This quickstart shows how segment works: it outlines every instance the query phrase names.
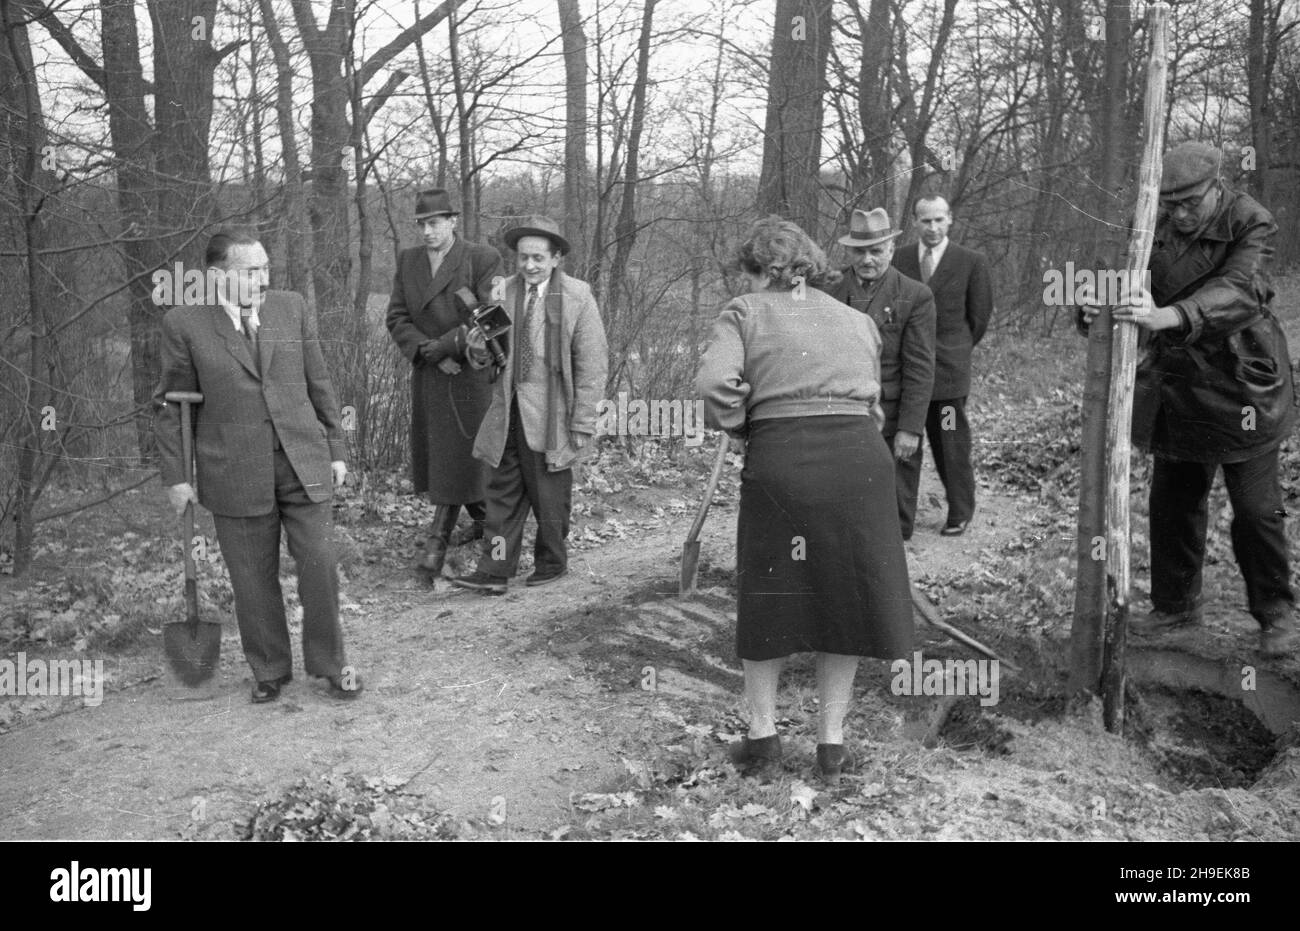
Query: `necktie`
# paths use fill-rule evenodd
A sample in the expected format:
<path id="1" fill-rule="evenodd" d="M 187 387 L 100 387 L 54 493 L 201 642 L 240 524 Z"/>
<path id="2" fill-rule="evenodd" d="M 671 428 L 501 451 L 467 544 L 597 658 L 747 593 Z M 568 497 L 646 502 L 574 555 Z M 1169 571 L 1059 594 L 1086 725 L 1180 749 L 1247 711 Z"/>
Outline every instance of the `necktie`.
<path id="1" fill-rule="evenodd" d="M 933 255 L 933 247 L 927 247 L 921 263 L 921 274 L 922 282 L 928 284 L 929 281 L 933 274 L 935 265 Z"/>
<path id="2" fill-rule="evenodd" d="M 252 318 L 250 313 L 244 312 L 247 309 L 241 308 L 241 322 L 243 334 L 250 348 L 254 363 L 260 370 L 260 363 L 258 350 L 257 327 Z"/>
<path id="3" fill-rule="evenodd" d="M 518 382 L 522 383 L 527 380 L 534 357 L 534 348 L 532 334 L 532 317 L 538 297 L 538 290 L 537 285 L 530 285 L 527 300 L 520 327 L 516 330 L 516 337 L 519 347 L 519 367 Z"/>
<path id="4" fill-rule="evenodd" d="M 427 252 L 431 275 L 431 277 L 436 277 L 443 259 L 443 252 L 440 250 L 428 250 Z"/>

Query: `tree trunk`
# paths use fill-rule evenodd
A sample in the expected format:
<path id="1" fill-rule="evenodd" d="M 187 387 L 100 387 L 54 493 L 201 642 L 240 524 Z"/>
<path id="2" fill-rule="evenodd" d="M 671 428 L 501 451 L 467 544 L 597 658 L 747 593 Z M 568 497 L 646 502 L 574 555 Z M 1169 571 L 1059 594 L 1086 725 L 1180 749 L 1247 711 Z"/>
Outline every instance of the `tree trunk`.
<path id="1" fill-rule="evenodd" d="M 154 55 L 156 183 L 159 190 L 158 220 L 165 250 L 188 267 L 201 267 L 206 237 L 203 230 L 212 218 L 214 201 L 209 172 L 209 133 L 213 107 L 214 69 L 224 53 L 214 50 L 210 43 L 218 0 L 149 0 L 148 6 L 153 28 Z"/>
<path id="2" fill-rule="evenodd" d="M 1130 525 L 1129 520 L 1130 434 L 1137 346 L 1137 324 L 1123 321 L 1114 328 L 1112 356 L 1113 362 L 1106 435 L 1108 488 L 1106 512 L 1107 540 L 1106 558 L 1108 602 L 1102 673 L 1103 719 L 1108 730 L 1120 734 L 1124 724 L 1125 651 L 1130 591 Z M 1142 126 L 1143 143 L 1136 210 L 1127 256 L 1127 281 L 1142 281 L 1149 263 L 1157 214 L 1163 143 L 1168 50 L 1167 33 L 1168 7 L 1157 2 L 1147 10 L 1151 40 Z"/>
<path id="3" fill-rule="evenodd" d="M 436 136 L 437 159 L 433 167 L 434 187 L 446 189 L 449 166 L 447 127 L 435 97 L 426 54 L 423 47 L 423 38 L 415 42 L 419 73 L 427 111 Z M 416 0 L 414 7 L 416 18 L 420 20 L 419 4 Z M 427 186 L 422 184 L 420 188 Z"/>
<path id="4" fill-rule="evenodd" d="M 56 405 L 52 385 L 58 369 L 51 358 L 50 325 L 58 299 L 58 284 L 40 252 L 49 245 L 48 216 L 58 185 L 52 172 L 42 167 L 47 136 L 25 18 L 10 0 L 0 0 L 0 21 L 4 27 L 4 40 L 0 49 L 0 99 L 6 112 L 0 119 L 13 150 L 13 176 L 23 228 L 25 274 L 30 311 L 28 321 L 30 331 L 24 392 L 26 397 L 18 434 L 16 499 L 14 503 L 15 529 L 13 575 L 22 576 L 30 569 L 34 540 L 34 509 L 42 487 L 43 435 L 50 424 L 46 415 L 53 411 L 55 429 L 59 415 L 68 418 L 71 412 Z"/>
<path id="5" fill-rule="evenodd" d="M 651 50 L 651 37 L 656 0 L 645 0 L 638 45 L 637 73 L 633 88 L 632 113 L 628 137 L 619 215 L 615 225 L 615 254 L 610 269 L 606 317 L 607 330 L 614 333 L 620 305 L 620 291 L 637 234 L 636 203 L 641 142 L 644 124 L 648 83 L 648 67 Z"/>
<path id="6" fill-rule="evenodd" d="M 587 234 L 586 213 L 587 160 L 586 156 L 587 122 L 587 41 L 583 28 L 578 0 L 557 0 L 565 65 L 566 105 L 564 200 L 564 224 L 572 249 L 567 261 L 568 270 L 578 278 L 586 279 Z"/>
<path id="7" fill-rule="evenodd" d="M 1096 542 L 1105 538 L 1105 455 L 1106 413 L 1111 371 L 1111 319 L 1109 306 L 1095 318 L 1089 330 L 1083 399 L 1075 594 L 1071 639 L 1070 693 L 1099 692 L 1106 602 L 1104 554 Z M 1118 268 L 1122 259 L 1122 232 L 1129 220 L 1131 198 L 1131 166 L 1134 134 L 1127 124 L 1131 19 L 1128 0 L 1108 0 L 1104 73 L 1104 98 L 1098 112 L 1101 142 L 1095 169 L 1098 185 L 1095 214 L 1101 222 L 1097 253 L 1097 268 Z"/>
<path id="8" fill-rule="evenodd" d="M 819 240 L 820 213 L 819 209 L 821 144 L 826 65 L 831 42 L 833 0 L 777 0 L 774 36 L 769 76 L 769 95 L 765 122 L 763 156 L 757 202 L 760 213 L 777 213 L 796 221 L 815 242 Z"/>
<path id="9" fill-rule="evenodd" d="M 264 30 L 268 40 L 276 70 L 276 115 L 283 165 L 282 212 L 280 225 L 283 235 L 289 289 L 301 294 L 310 302 L 314 301 L 314 289 L 310 269 L 315 265 L 310 261 L 311 243 L 303 233 L 308 227 L 303 180 L 294 119 L 293 74 L 290 52 L 281 32 L 270 0 L 258 0 Z"/>
<path id="10" fill-rule="evenodd" d="M 452 73 L 458 137 L 458 160 L 462 231 L 465 237 L 476 242 L 480 234 L 479 211 L 476 194 L 478 190 L 474 182 L 473 169 L 475 162 L 473 149 L 474 133 L 461 67 L 457 18 L 453 15 L 448 18 L 449 46 L 449 59 Z"/>
<path id="11" fill-rule="evenodd" d="M 165 254 L 156 236 L 157 204 L 154 181 L 153 129 L 145 107 L 140 44 L 133 0 L 100 0 L 104 87 L 112 147 L 118 211 L 124 232 L 122 248 L 130 298 L 127 314 L 130 332 L 133 400 L 136 410 L 137 445 L 142 461 L 151 457 L 154 445 L 153 420 L 150 403 L 161 374 L 159 338 L 163 309 L 153 302 L 148 272 L 163 265 Z"/>

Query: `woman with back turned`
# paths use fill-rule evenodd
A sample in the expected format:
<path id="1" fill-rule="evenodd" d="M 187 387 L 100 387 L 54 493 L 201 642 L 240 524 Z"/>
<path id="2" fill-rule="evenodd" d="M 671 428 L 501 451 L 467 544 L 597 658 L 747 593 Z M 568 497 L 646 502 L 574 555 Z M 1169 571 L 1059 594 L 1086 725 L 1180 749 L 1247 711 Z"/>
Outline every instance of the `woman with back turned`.
<path id="1" fill-rule="evenodd" d="M 832 282 L 825 255 L 795 223 L 771 216 L 755 224 L 737 257 L 751 291 L 730 301 L 718 317 L 697 378 L 708 424 L 746 441 L 738 532 L 738 588 L 737 651 L 743 663 L 749 734 L 731 753 L 743 772 L 772 771 L 781 763 L 781 743 L 775 727 L 778 678 L 785 658 L 795 652 L 815 652 L 819 704 L 817 764 L 821 776 L 833 784 L 852 760 L 844 745 L 842 729 L 859 657 L 898 658 L 912 648 L 913 632 L 908 575 L 897 512 L 892 458 L 880 432 L 879 333 L 869 317 L 827 296 L 814 286 Z"/>

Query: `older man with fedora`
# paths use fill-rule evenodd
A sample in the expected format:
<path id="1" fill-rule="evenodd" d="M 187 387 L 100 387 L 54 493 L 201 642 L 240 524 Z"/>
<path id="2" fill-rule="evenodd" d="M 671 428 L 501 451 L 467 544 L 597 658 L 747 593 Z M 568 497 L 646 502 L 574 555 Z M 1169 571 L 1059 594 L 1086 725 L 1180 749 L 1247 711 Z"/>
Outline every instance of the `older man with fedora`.
<path id="1" fill-rule="evenodd" d="M 555 220 L 535 215 L 503 233 L 504 242 L 515 251 L 517 272 L 504 283 L 504 306 L 513 321 L 505 367 L 493 387 L 491 403 L 474 443 L 474 455 L 493 468 L 487 494 L 487 514 L 483 552 L 475 572 L 453 579 L 455 585 L 489 594 L 503 594 L 518 568 L 525 522 L 531 509 L 537 523 L 533 571 L 525 583 L 532 587 L 556 581 L 567 573 L 566 541 L 570 516 L 574 462 L 593 449 L 597 409 L 604 390 L 608 364 L 607 341 L 599 311 L 589 285 L 562 272 L 560 262 L 570 247 Z M 472 367 L 485 367 L 490 359 L 479 331 L 470 333 L 468 359 Z"/>
<path id="2" fill-rule="evenodd" d="M 894 457 L 899 517 L 904 541 L 912 538 L 922 458 L 921 444 L 935 373 L 936 310 L 932 293 L 926 286 L 903 275 L 891 265 L 895 240 L 900 234 L 882 207 L 867 211 L 853 210 L 848 233 L 837 240 L 848 250 L 850 261 L 839 282 L 826 293 L 869 316 L 879 329 L 882 341 L 880 365 L 881 401 L 886 420 L 882 433 Z"/>
<path id="3" fill-rule="evenodd" d="M 1246 194 L 1231 190 L 1221 178 L 1222 152 L 1205 142 L 1187 142 L 1168 150 L 1163 161 L 1159 213 L 1149 265 L 1150 291 L 1139 287 L 1115 310 L 1114 319 L 1133 321 L 1142 328 L 1146 350 L 1136 372 L 1132 431 L 1134 442 L 1154 455 L 1149 504 L 1152 612 L 1130 622 L 1135 634 L 1148 635 L 1195 627 L 1202 622 L 1202 569 L 1206 544 L 1209 493 L 1220 468 L 1232 507 L 1231 538 L 1251 613 L 1260 626 L 1259 649 L 1264 656 L 1289 655 L 1300 643 L 1294 616 L 1283 498 L 1279 482 L 1279 448 L 1295 424 L 1295 397 L 1286 336 L 1268 307 L 1274 294 L 1268 275 L 1276 227 L 1270 212 Z M 1088 322 L 1097 308 L 1082 308 Z"/>
<path id="4" fill-rule="evenodd" d="M 491 372 L 466 365 L 468 308 L 455 296 L 458 289 L 469 288 L 481 302 L 491 299 L 494 287 L 504 279 L 501 256 L 494 248 L 465 241 L 455 231 L 458 216 L 445 189 L 430 189 L 416 194 L 415 223 L 423 243 L 400 252 L 386 322 L 391 335 L 403 355 L 411 362 L 411 473 L 414 493 L 427 494 L 436 511 L 421 564 L 435 579 L 441 572 L 462 505 L 474 521 L 467 540 L 482 536 L 488 468 L 472 456 L 472 445 L 491 398 Z"/>

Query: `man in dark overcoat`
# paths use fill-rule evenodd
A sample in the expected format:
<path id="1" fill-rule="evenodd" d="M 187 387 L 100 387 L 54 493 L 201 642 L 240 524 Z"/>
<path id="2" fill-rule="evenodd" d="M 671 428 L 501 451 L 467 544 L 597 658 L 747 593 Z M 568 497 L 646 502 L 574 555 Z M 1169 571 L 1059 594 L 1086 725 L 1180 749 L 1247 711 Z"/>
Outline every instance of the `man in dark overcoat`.
<path id="1" fill-rule="evenodd" d="M 945 488 L 947 515 L 942 534 L 950 536 L 964 534 L 975 512 L 975 490 L 971 433 L 965 406 L 970 391 L 972 351 L 984 335 L 994 309 L 989 265 L 983 254 L 950 241 L 948 233 L 953 220 L 949 206 L 943 197 L 931 195 L 918 198 L 912 211 L 919 230 L 920 242 L 897 250 L 892 263 L 904 274 L 927 285 L 934 295 L 936 310 L 935 373 L 933 390 L 925 418 L 925 428 L 939 477 Z"/>
<path id="2" fill-rule="evenodd" d="M 418 193 L 414 218 L 423 240 L 422 245 L 400 251 L 386 322 L 394 342 L 412 365 L 411 380 L 412 401 L 410 439 L 413 490 L 435 505 L 435 516 L 421 564 L 434 578 L 440 574 L 461 507 L 465 506 L 475 524 L 467 539 L 481 538 L 485 511 L 484 499 L 490 468 L 472 456 L 473 443 L 491 400 L 492 369 L 475 369 L 466 364 L 465 351 L 469 311 L 455 295 L 460 288 L 469 288 L 481 302 L 487 302 L 504 279 L 501 255 L 491 247 L 466 241 L 455 232 L 458 214 L 444 189 L 434 189 Z"/>
<path id="3" fill-rule="evenodd" d="M 1133 442 L 1154 455 L 1150 495 L 1151 613 L 1130 622 L 1135 634 L 1146 635 L 1193 626 L 1202 620 L 1202 571 L 1208 521 L 1208 495 L 1220 467 L 1232 507 L 1231 541 L 1245 584 L 1249 610 L 1260 625 L 1259 650 L 1267 657 L 1292 653 L 1300 640 L 1294 621 L 1283 501 L 1279 478 L 1279 446 L 1291 434 L 1295 420 L 1295 399 L 1287 341 L 1269 306 L 1274 293 L 1267 275 L 1276 227 L 1270 212 L 1249 196 L 1232 190 L 1221 179 L 1222 152 L 1207 143 L 1189 141 L 1166 152 L 1160 186 L 1160 213 L 1149 263 L 1150 291 L 1138 284 L 1115 312 L 1115 319 L 1135 321 L 1145 332 L 1145 352 L 1136 373 L 1132 430 Z M 1096 311 L 1086 307 L 1084 317 L 1088 321 Z"/>
<path id="4" fill-rule="evenodd" d="M 935 303 L 929 288 L 908 278 L 891 266 L 895 240 L 900 234 L 882 207 L 869 211 L 853 210 L 849 232 L 837 241 L 848 249 L 851 262 L 836 285 L 826 289 L 830 296 L 868 315 L 879 329 L 882 341 L 880 364 L 881 404 L 886 418 L 882 435 L 894 456 L 897 499 L 903 540 L 909 540 L 913 533 L 922 456 L 921 438 L 935 375 Z"/>

